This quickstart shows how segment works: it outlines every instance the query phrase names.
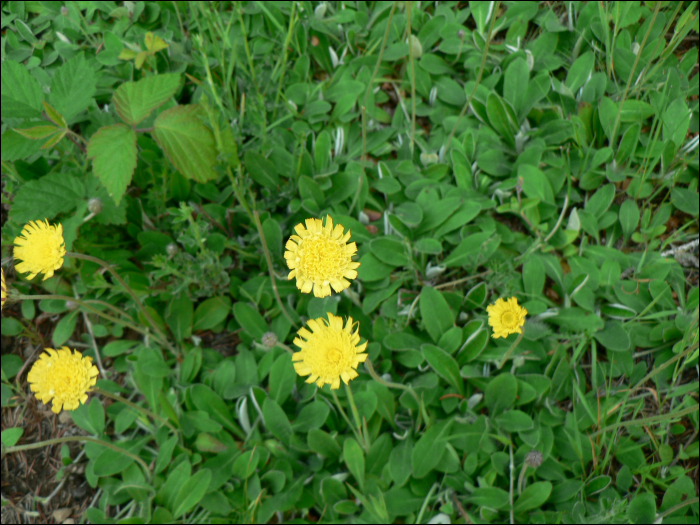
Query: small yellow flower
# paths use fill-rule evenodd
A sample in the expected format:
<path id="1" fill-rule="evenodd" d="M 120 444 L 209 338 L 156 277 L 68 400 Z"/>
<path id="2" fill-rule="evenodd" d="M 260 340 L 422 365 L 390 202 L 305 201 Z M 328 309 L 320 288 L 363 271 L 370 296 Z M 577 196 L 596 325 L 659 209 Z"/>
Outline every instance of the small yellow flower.
<path id="1" fill-rule="evenodd" d="M 1 298 L 0 309 L 1 311 L 3 307 L 4 309 L 4 304 L 6 300 L 7 295 L 6 290 L 6 286 L 5 281 L 4 272 L 5 271 L 0 268 L 1 278 Z"/>
<path id="2" fill-rule="evenodd" d="M 289 281 L 296 277 L 296 286 L 303 293 L 309 293 L 313 290 L 315 296 L 321 298 L 331 295 L 331 286 L 337 293 L 349 287 L 350 283 L 347 279 L 353 279 L 357 277 L 356 269 L 360 266 L 360 262 L 353 262 L 352 257 L 358 250 L 355 242 L 347 243 L 351 235 L 350 231 L 344 234 L 344 227 L 339 224 L 334 227 L 332 218 L 327 215 L 325 228 L 321 219 L 309 219 L 305 221 L 306 227 L 301 223 L 296 226 L 295 230 L 298 235 L 292 235 L 286 244 L 286 251 L 284 256 L 291 271 L 288 276 Z"/>
<path id="3" fill-rule="evenodd" d="M 525 321 L 525 317 L 528 313 L 526 309 L 518 305 L 517 298 L 513 297 L 507 300 L 501 298 L 497 299 L 496 303 L 488 306 L 487 311 L 489 316 L 488 323 L 493 329 L 493 338 L 506 337 L 510 334 L 515 333 L 521 334 Z"/>
<path id="4" fill-rule="evenodd" d="M 44 222 L 38 221 L 32 221 L 24 227 L 22 232 L 14 241 L 15 246 L 14 257 L 22 261 L 16 265 L 17 271 L 21 273 L 30 272 L 28 279 L 32 279 L 39 273 L 44 273 L 44 281 L 54 275 L 54 271 L 59 269 L 63 264 L 66 252 L 62 230 L 62 225 L 51 226 L 46 219 Z"/>
<path id="5" fill-rule="evenodd" d="M 48 348 L 33 365 L 28 375 L 31 390 L 35 393 L 36 397 L 46 404 L 53 399 L 52 411 L 57 414 L 63 409 L 72 410 L 78 408 L 79 404 L 87 402 L 89 389 L 96 384 L 98 369 L 92 363 L 92 357 L 84 357 L 75 349 L 73 354 L 68 347 L 64 346 L 58 350 Z"/>
<path id="6" fill-rule="evenodd" d="M 310 383 L 316 382 L 319 388 L 326 384 L 331 385 L 331 389 L 339 389 L 341 378 L 347 384 L 358 375 L 356 369 L 359 364 L 367 359 L 368 354 L 364 353 L 368 342 L 360 344 L 359 327 L 353 332 L 353 319 L 349 317 L 344 328 L 342 318 L 327 312 L 328 320 L 321 318 L 309 320 L 307 324 L 311 331 L 303 327 L 298 332 L 299 336 L 294 340 L 294 344 L 302 350 L 294 353 L 292 358 L 296 372 L 301 376 L 309 375 L 305 382 Z"/>

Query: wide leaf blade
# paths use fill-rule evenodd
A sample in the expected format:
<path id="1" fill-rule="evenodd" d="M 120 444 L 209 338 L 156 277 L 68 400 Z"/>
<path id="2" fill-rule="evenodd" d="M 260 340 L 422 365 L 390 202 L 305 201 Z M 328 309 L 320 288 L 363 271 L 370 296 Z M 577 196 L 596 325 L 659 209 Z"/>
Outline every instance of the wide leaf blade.
<path id="1" fill-rule="evenodd" d="M 155 121 L 153 134 L 157 142 L 177 169 L 187 178 L 200 182 L 204 182 L 214 179 L 218 176 L 212 167 L 216 164 L 217 152 L 216 145 L 212 132 L 202 121 L 199 117 L 205 113 L 198 104 L 183 106 L 177 106 L 161 113 Z"/>
<path id="2" fill-rule="evenodd" d="M 105 126 L 92 136 L 88 145 L 88 157 L 93 160 L 93 170 L 118 206 L 131 179 L 136 166 L 137 160 L 136 135 L 133 129 L 123 124 L 116 124 L 109 126 Z"/>
<path id="3" fill-rule="evenodd" d="M 164 74 L 144 78 L 136 82 L 127 82 L 120 85 L 114 93 L 113 100 L 117 112 L 124 122 L 131 125 L 135 125 L 149 116 L 152 111 L 167 102 L 175 93 L 179 86 L 180 78 L 178 74 Z"/>

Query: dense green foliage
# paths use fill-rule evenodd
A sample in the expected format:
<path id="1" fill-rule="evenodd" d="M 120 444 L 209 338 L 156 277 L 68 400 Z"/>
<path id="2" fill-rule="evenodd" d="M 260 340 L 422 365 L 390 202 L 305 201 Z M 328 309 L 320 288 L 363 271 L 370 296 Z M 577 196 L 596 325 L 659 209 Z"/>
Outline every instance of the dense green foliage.
<path id="1" fill-rule="evenodd" d="M 698 218 L 698 50 L 686 44 L 699 28 L 696 2 L 449 2 L 5 2 L 2 6 L 2 162 L 3 194 L 2 259 L 9 286 L 22 293 L 63 294 L 91 304 L 92 309 L 54 297 L 5 305 L 1 333 L 35 345 L 76 347 L 101 364 L 97 387 L 135 402 L 137 408 L 97 393 L 70 415 L 82 434 L 96 438 L 84 444 L 86 480 L 102 494 L 84 518 L 96 523 L 248 522 L 493 523 L 624 522 L 698 523 L 698 283 L 697 258 Z M 349 289 L 322 299 L 301 293 L 288 278 L 283 248 L 296 224 L 328 215 L 351 231 L 361 265 Z M 357 320 L 370 357 L 348 389 L 320 389 L 296 375 L 288 351 L 300 326 L 329 312 Z M 67 250 L 104 259 L 119 273 L 133 293 L 91 261 L 69 258 L 52 279 L 28 281 L 11 270 L 12 243 L 27 221 L 43 219 L 62 224 Z M 42 411 L 26 384 L 27 355 L 9 347 L 2 350 L 2 408 Z M 499 298 L 516 297 L 528 312 L 523 337 L 492 338 L 485 307 Z M 29 444 L 20 424 L 1 433 L 6 446 Z M 48 336 L 37 318 L 56 321 Z M 107 320 L 93 310 L 119 317 L 120 323 Z"/>

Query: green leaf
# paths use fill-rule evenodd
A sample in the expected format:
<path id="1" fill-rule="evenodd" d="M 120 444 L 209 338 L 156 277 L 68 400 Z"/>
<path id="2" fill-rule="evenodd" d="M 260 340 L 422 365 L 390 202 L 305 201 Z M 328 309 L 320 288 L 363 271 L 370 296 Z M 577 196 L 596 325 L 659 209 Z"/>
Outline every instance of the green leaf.
<path id="1" fill-rule="evenodd" d="M 426 431 L 423 434 L 415 445 L 412 452 L 411 459 L 413 476 L 418 479 L 422 478 L 429 474 L 435 467 L 439 463 L 445 448 L 444 444 L 447 440 L 449 431 L 454 421 L 452 418 L 448 420 L 435 423 Z"/>
<path id="2" fill-rule="evenodd" d="M 427 330 L 434 342 L 438 342 L 443 333 L 453 326 L 455 321 L 455 314 L 450 308 L 446 300 L 438 290 L 430 286 L 424 286 L 421 292 L 420 299 L 420 310 L 423 321 Z"/>
<path id="3" fill-rule="evenodd" d="M 52 337 L 53 343 L 56 348 L 61 347 L 72 335 L 75 329 L 77 318 L 78 310 L 75 310 L 62 318 L 57 324 Z"/>
<path id="4" fill-rule="evenodd" d="M 527 257 L 523 265 L 522 274 L 523 282 L 525 291 L 528 297 L 536 298 L 541 295 L 543 290 L 546 279 L 544 264 L 540 258 L 535 256 Z"/>
<path id="5" fill-rule="evenodd" d="M 434 238 L 426 238 L 422 239 L 419 239 L 413 246 L 416 251 L 420 253 L 433 254 L 439 254 L 443 251 L 441 242 Z"/>
<path id="6" fill-rule="evenodd" d="M 506 69 L 504 81 L 504 99 L 509 102 L 519 117 L 523 117 L 523 113 L 526 108 L 525 95 L 529 80 L 529 70 L 526 61 L 522 57 L 518 57 L 511 62 Z"/>
<path id="7" fill-rule="evenodd" d="M 411 228 L 419 225 L 423 219 L 423 212 L 420 206 L 413 202 L 405 202 L 400 204 L 394 209 L 393 213 L 402 223 Z"/>
<path id="8" fill-rule="evenodd" d="M 358 269 L 358 278 L 362 281 L 378 281 L 390 275 L 394 269 L 392 266 L 385 264 L 377 259 L 372 253 L 366 253 L 360 260 L 360 266 Z"/>
<path id="9" fill-rule="evenodd" d="M 636 524 L 653 523 L 656 516 L 656 506 L 654 493 L 646 492 L 639 493 L 633 498 L 628 507 L 627 516 L 631 523 Z"/>
<path id="10" fill-rule="evenodd" d="M 293 433 L 291 425 L 284 411 L 273 399 L 266 397 L 263 403 L 262 411 L 265 425 L 272 434 L 288 446 Z"/>
<path id="11" fill-rule="evenodd" d="M 499 428 L 507 432 L 518 432 L 530 430 L 534 427 L 533 419 L 526 413 L 519 410 L 509 410 L 495 417 L 494 420 Z"/>
<path id="12" fill-rule="evenodd" d="M 520 496 L 516 500 L 514 504 L 514 513 L 520 513 L 541 507 L 549 497 L 552 491 L 552 484 L 548 481 L 539 481 L 527 486 Z"/>
<path id="13" fill-rule="evenodd" d="M 38 219 L 52 219 L 60 213 L 70 212 L 82 198 L 85 190 L 81 181 L 72 175 L 65 173 L 52 172 L 38 180 L 29 181 L 22 185 L 14 198 L 10 213 L 10 217 L 16 222 L 21 224 Z"/>
<path id="14" fill-rule="evenodd" d="M 193 302 L 186 294 L 182 293 L 180 297 L 172 299 L 166 314 L 166 321 L 172 333 L 177 341 L 181 342 L 185 339 L 191 337 L 194 314 Z"/>
<path id="15" fill-rule="evenodd" d="M 246 303 L 238 302 L 233 305 L 234 316 L 244 331 L 256 340 L 261 341 L 262 337 L 269 329 L 268 325 L 257 309 Z"/>
<path id="16" fill-rule="evenodd" d="M 272 218 L 268 218 L 262 224 L 266 242 L 272 256 L 278 259 L 282 258 L 283 244 L 283 236 L 281 228 L 278 222 Z"/>
<path id="17" fill-rule="evenodd" d="M 287 352 L 283 352 L 274 362 L 270 371 L 269 383 L 270 387 L 269 395 L 281 406 L 287 399 L 291 393 L 295 383 L 297 375 L 293 367 L 291 357 Z"/>
<path id="18" fill-rule="evenodd" d="M 36 140 L 42 139 L 48 137 L 61 130 L 59 128 L 53 125 L 42 125 L 29 128 L 19 129 L 21 128 L 16 129 L 15 131 L 27 139 Z"/>
<path id="19" fill-rule="evenodd" d="M 683 97 L 673 100 L 664 113 L 663 118 L 663 140 L 672 140 L 676 147 L 679 148 L 683 145 L 689 127 L 691 112 L 685 104 Z"/>
<path id="20" fill-rule="evenodd" d="M 292 424 L 293 430 L 297 432 L 307 432 L 313 429 L 318 429 L 323 426 L 327 419 L 330 412 L 329 406 L 325 403 L 321 401 L 313 401 L 302 408 L 302 409 Z M 289 365 L 289 357 L 283 354 L 287 359 L 287 365 Z M 289 370 L 293 370 L 291 366 L 288 366 Z"/>
<path id="21" fill-rule="evenodd" d="M 436 241 L 442 238 L 445 234 L 462 227 L 468 223 L 478 215 L 481 210 L 481 205 L 474 201 L 468 200 L 460 205 L 458 209 L 440 226 L 435 231 L 431 240 Z"/>
<path id="22" fill-rule="evenodd" d="M 2 430 L 1 437 L 1 441 L 4 446 L 10 447 L 14 446 L 17 442 L 23 435 L 24 429 L 20 427 L 7 428 L 9 429 Z"/>
<path id="23" fill-rule="evenodd" d="M 197 409 L 208 413 L 210 417 L 238 436 L 244 436 L 239 428 L 233 424 L 231 413 L 222 398 L 209 387 L 200 383 L 192 386 L 190 391 L 192 401 Z"/>
<path id="24" fill-rule="evenodd" d="M 329 458 L 335 458 L 340 455 L 341 449 L 337 441 L 326 432 L 320 429 L 311 429 L 308 434 L 308 443 L 309 449 L 316 453 Z"/>
<path id="25" fill-rule="evenodd" d="M 467 499 L 469 502 L 478 507 L 486 507 L 497 510 L 506 507 L 509 501 L 509 494 L 505 490 L 495 487 L 481 487 L 475 489 Z"/>
<path id="26" fill-rule="evenodd" d="M 211 470 L 207 469 L 201 469 L 185 482 L 179 491 L 173 511 L 173 517 L 178 518 L 195 507 L 205 494 L 212 476 Z"/>
<path id="27" fill-rule="evenodd" d="M 93 467 L 93 471 L 96 476 L 103 477 L 109 477 L 124 471 L 126 469 L 134 462 L 134 459 L 124 454 L 109 448 L 104 448 L 94 460 Z"/>
<path id="28" fill-rule="evenodd" d="M 499 135 L 504 138 L 507 144 L 514 148 L 515 143 L 514 136 L 518 130 L 517 119 L 513 110 L 508 104 L 495 93 L 491 93 L 487 100 L 486 109 L 490 124 Z"/>
<path id="29" fill-rule="evenodd" d="M 650 116 L 654 115 L 655 111 L 653 107 L 645 101 L 629 99 L 623 102 L 620 114 L 620 122 L 633 122 L 646 120 Z"/>
<path id="30" fill-rule="evenodd" d="M 615 196 L 615 186 L 612 184 L 606 184 L 597 190 L 590 198 L 586 204 L 585 209 L 588 212 L 592 213 L 597 219 L 601 219 L 602 217 L 609 208 Z"/>
<path id="31" fill-rule="evenodd" d="M 180 74 L 171 73 L 146 77 L 136 82 L 126 82 L 120 85 L 113 94 L 113 101 L 117 112 L 123 121 L 132 126 L 137 124 L 149 116 L 152 111 L 167 102 L 176 92 L 179 86 Z"/>
<path id="32" fill-rule="evenodd" d="M 90 421 L 97 434 L 101 434 L 104 432 L 105 424 L 105 412 L 100 399 L 96 397 L 90 401 L 89 405 L 88 410 Z"/>
<path id="33" fill-rule="evenodd" d="M 464 382 L 461 377 L 459 371 L 459 367 L 455 359 L 441 348 L 430 344 L 422 344 L 421 349 L 422 353 L 426 360 L 435 371 L 439 375 L 444 379 L 452 386 L 457 389 L 460 394 L 464 394 Z"/>
<path id="34" fill-rule="evenodd" d="M 500 242 L 500 236 L 487 232 L 481 232 L 470 235 L 461 241 L 459 245 L 444 259 L 443 264 L 448 267 L 461 266 L 474 261 L 477 257 L 482 256 L 488 257 L 497 249 Z"/>
<path id="35" fill-rule="evenodd" d="M 511 373 L 501 373 L 492 379 L 487 386 L 484 393 L 484 400 L 489 409 L 492 416 L 512 407 L 515 403 L 517 396 L 518 385 L 517 380 Z"/>
<path id="36" fill-rule="evenodd" d="M 208 330 L 214 327 L 226 319 L 231 310 L 231 299 L 227 296 L 213 297 L 202 302 L 196 309 L 194 313 L 194 319 L 193 330 Z"/>
<path id="37" fill-rule="evenodd" d="M 608 350 L 615 352 L 624 352 L 630 349 L 631 345 L 631 341 L 628 332 L 624 329 L 619 321 L 610 320 L 605 322 L 605 327 L 603 330 L 599 331 L 594 334 L 595 339 Z"/>
<path id="38" fill-rule="evenodd" d="M 200 182 L 216 179 L 217 175 L 214 169 L 217 159 L 217 149 L 213 134 L 200 118 L 205 113 L 199 104 L 193 104 L 184 106 L 177 106 L 162 112 L 155 121 L 153 135 L 159 145 L 164 151 L 177 170 L 187 178 Z"/>
<path id="39" fill-rule="evenodd" d="M 640 219 L 640 212 L 635 200 L 626 200 L 621 204 L 619 212 L 619 219 L 624 235 L 628 238 L 636 229 Z"/>
<path id="40" fill-rule="evenodd" d="M 593 70 L 594 62 L 594 55 L 590 50 L 579 57 L 572 65 L 567 74 L 565 84 L 574 94 L 588 80 Z"/>
<path id="41" fill-rule="evenodd" d="M 405 484 L 412 472 L 412 465 L 411 461 L 413 450 L 413 442 L 411 438 L 407 437 L 391 450 L 389 461 L 389 471 L 394 482 L 394 486 L 399 487 Z"/>
<path id="42" fill-rule="evenodd" d="M 248 150 L 245 155 L 244 160 L 244 164 L 246 169 L 255 182 L 271 190 L 276 190 L 280 182 L 275 165 L 261 154 Z"/>
<path id="43" fill-rule="evenodd" d="M 0 137 L 0 158 L 4 161 L 13 161 L 27 158 L 41 149 L 41 143 L 24 137 L 14 129 L 7 129 Z M 17 128 L 32 127 L 32 122 L 26 122 Z"/>
<path id="44" fill-rule="evenodd" d="M 37 80 L 31 76 L 27 68 L 23 65 L 11 60 L 3 60 L 0 75 L 0 115 L 4 118 L 40 118 L 43 108 L 43 92 Z"/>
<path id="45" fill-rule="evenodd" d="M 87 148 L 88 158 L 93 159 L 93 170 L 116 203 L 119 204 L 131 179 L 137 163 L 136 133 L 133 129 L 123 124 L 116 124 L 100 128 L 91 138 Z"/>
<path id="46" fill-rule="evenodd" d="M 370 243 L 370 249 L 377 258 L 384 263 L 397 267 L 410 265 L 410 261 L 406 253 L 406 248 L 402 242 L 395 238 L 391 237 L 380 237 L 373 239 Z"/>
<path id="47" fill-rule="evenodd" d="M 554 204 L 554 193 L 550 182 L 543 172 L 536 167 L 528 164 L 522 164 L 518 166 L 518 177 L 522 177 L 523 181 L 522 185 L 523 191 L 528 197 L 534 198 L 538 198 L 543 202 Z"/>
<path id="48" fill-rule="evenodd" d="M 343 452 L 343 458 L 349 470 L 357 481 L 361 492 L 364 492 L 365 474 L 365 459 L 364 454 L 360 446 L 353 437 L 349 437 L 344 441 Z"/>
<path id="49" fill-rule="evenodd" d="M 94 68 L 89 65 L 85 60 L 81 52 L 56 69 L 51 84 L 51 91 L 48 97 L 49 102 L 64 119 L 69 122 L 82 111 L 86 109 L 91 103 L 96 90 L 97 81 Z"/>
<path id="50" fill-rule="evenodd" d="M 690 215 L 697 217 L 700 211 L 699 206 L 698 192 L 688 188 L 674 187 L 671 191 L 671 202 L 676 208 Z"/>

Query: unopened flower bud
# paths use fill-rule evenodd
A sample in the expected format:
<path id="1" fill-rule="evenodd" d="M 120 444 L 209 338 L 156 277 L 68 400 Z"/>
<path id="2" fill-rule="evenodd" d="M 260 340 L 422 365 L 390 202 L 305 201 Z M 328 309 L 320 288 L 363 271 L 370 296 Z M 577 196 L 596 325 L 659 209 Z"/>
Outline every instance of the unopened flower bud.
<path id="1" fill-rule="evenodd" d="M 409 44 L 411 47 L 412 53 L 414 58 L 421 58 L 423 50 L 422 45 L 419 39 L 415 35 L 411 34 L 409 40 Z"/>
<path id="2" fill-rule="evenodd" d="M 529 467 L 536 468 L 540 466 L 543 462 L 543 457 L 541 453 L 537 450 L 532 450 L 527 454 L 525 458 L 525 462 Z"/>
<path id="3" fill-rule="evenodd" d="M 273 348 L 277 343 L 278 339 L 275 333 L 271 332 L 266 332 L 262 337 L 262 343 L 265 347 L 269 348 Z"/>
<path id="4" fill-rule="evenodd" d="M 78 304 L 77 303 L 73 301 L 67 300 L 66 303 L 66 308 L 71 311 L 72 311 L 78 308 Z"/>
<path id="5" fill-rule="evenodd" d="M 420 159 L 423 165 L 427 167 L 427 166 L 438 163 L 438 155 L 434 153 L 421 153 L 420 155 Z"/>
<path id="6" fill-rule="evenodd" d="M 176 243 L 170 242 L 166 247 L 166 252 L 169 257 L 172 257 L 178 253 L 179 249 L 179 248 Z"/>
<path id="7" fill-rule="evenodd" d="M 90 213 L 94 214 L 98 214 L 102 211 L 103 207 L 103 205 L 102 201 L 98 198 L 91 198 L 88 202 L 88 209 Z"/>

